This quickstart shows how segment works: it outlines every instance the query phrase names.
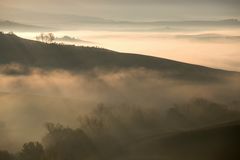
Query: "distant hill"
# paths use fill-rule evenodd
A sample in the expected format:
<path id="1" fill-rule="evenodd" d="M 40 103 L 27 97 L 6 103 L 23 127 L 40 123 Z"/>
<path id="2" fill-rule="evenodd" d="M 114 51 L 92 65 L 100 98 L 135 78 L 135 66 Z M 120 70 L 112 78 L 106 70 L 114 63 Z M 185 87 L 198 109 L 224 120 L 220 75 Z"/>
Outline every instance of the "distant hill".
<path id="1" fill-rule="evenodd" d="M 97 15 L 100 17 L 88 16 L 83 16 L 76 14 L 52 13 L 47 13 L 42 10 L 26 10 L 18 8 L 12 8 L 4 6 L 1 6 L 1 18 L 5 20 L 20 21 L 29 24 L 44 24 L 43 26 L 57 27 L 63 29 L 74 29 L 85 28 L 83 29 L 95 28 L 105 30 L 103 29 L 126 30 L 131 29 L 135 31 L 138 29 L 151 31 L 152 30 L 168 31 L 177 30 L 177 31 L 182 30 L 186 30 L 186 27 L 197 28 L 203 29 L 204 32 L 206 27 L 213 27 L 217 28 L 226 27 L 230 28 L 235 27 L 240 27 L 240 21 L 237 19 L 229 17 L 229 19 L 205 20 L 194 19 L 192 20 L 165 20 L 157 19 L 150 21 L 151 20 L 143 21 L 144 20 L 139 21 L 115 19 L 112 19 L 101 17 L 101 15 Z M 33 15 L 38 18 L 32 18 L 32 14 Z"/>
<path id="2" fill-rule="evenodd" d="M 88 47 L 81 47 L 69 45 L 49 44 L 39 42 L 20 38 L 14 35 L 0 33 L 0 65 L 15 63 L 29 67 L 36 67 L 41 68 L 47 70 L 62 69 L 74 72 L 78 72 L 92 69 L 96 68 L 100 68 L 110 70 L 120 69 L 137 68 L 144 68 L 153 70 L 161 72 L 165 76 L 188 80 L 205 81 L 215 81 L 222 78 L 222 76 L 228 76 L 236 73 L 204 67 L 202 66 L 183 63 L 166 59 L 147 56 L 135 54 L 121 53 L 105 49 L 100 48 Z"/>
<path id="3" fill-rule="evenodd" d="M 51 28 L 38 26 L 32 25 L 23 24 L 10 21 L 1 21 L 0 19 L 0 30 L 5 31 L 21 32 L 31 32 L 38 31 L 36 32 L 47 31 L 52 31 L 56 29 Z"/>
<path id="4" fill-rule="evenodd" d="M 75 25 L 80 24 L 86 24 L 91 25 L 89 24 L 108 25 L 120 25 L 125 26 L 123 25 L 130 26 L 161 26 L 176 27 L 180 26 L 185 27 L 200 27 L 198 26 L 205 27 L 217 27 L 215 26 L 222 27 L 239 27 L 240 25 L 240 21 L 237 19 L 233 19 L 213 20 L 195 20 L 175 21 L 138 21 L 118 20 L 108 19 L 96 17 L 79 16 L 75 15 L 61 15 L 61 18 L 65 17 L 65 22 L 68 24 L 72 25 L 73 22 Z"/>
<path id="5" fill-rule="evenodd" d="M 133 31 L 163 31 L 161 32 L 178 31 L 199 30 L 206 31 L 206 29 L 221 28 L 238 28 L 240 25 L 240 21 L 237 19 L 210 20 L 193 20 L 173 21 L 175 20 L 169 21 L 158 20 L 152 21 L 140 21 L 120 20 L 108 19 L 96 17 L 89 17 L 73 15 L 55 15 L 53 16 L 49 15 L 54 23 L 52 24 L 59 24 L 59 27 L 60 25 L 62 29 L 77 29 L 81 28 L 86 29 L 92 28 L 93 29 L 95 28 L 103 30 L 121 30 L 128 31 L 126 30 Z M 51 23 L 48 24 L 51 25 Z"/>

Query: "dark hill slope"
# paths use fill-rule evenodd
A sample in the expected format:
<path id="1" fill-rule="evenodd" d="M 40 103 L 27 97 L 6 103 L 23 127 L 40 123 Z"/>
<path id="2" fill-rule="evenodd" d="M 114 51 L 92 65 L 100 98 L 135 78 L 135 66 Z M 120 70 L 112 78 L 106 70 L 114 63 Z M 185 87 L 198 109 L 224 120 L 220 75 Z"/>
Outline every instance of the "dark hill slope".
<path id="1" fill-rule="evenodd" d="M 215 80 L 223 76 L 227 76 L 235 73 L 229 72 L 226 71 L 213 69 L 201 66 L 188 64 L 155 57 L 134 54 L 120 53 L 104 49 L 89 47 L 80 47 L 68 45 L 49 44 L 23 39 L 13 35 L 0 33 L 0 65 L 15 63 L 27 66 L 28 67 L 38 67 L 46 70 L 51 69 L 62 69 L 71 71 L 76 72 L 83 71 L 96 68 L 103 68 L 111 70 L 118 69 L 138 68 L 139 67 L 159 71 L 164 75 L 176 78 L 188 80 L 198 80 L 204 81 Z"/>
<path id="2" fill-rule="evenodd" d="M 139 141 L 139 142 L 134 144 L 129 147 L 130 149 L 128 157 L 131 155 L 129 159 L 150 160 L 226 160 L 230 159 L 232 160 L 236 160 L 240 158 L 240 154 L 239 150 L 240 146 L 240 137 L 239 139 L 240 131 L 240 121 L 234 121 L 236 122 L 225 123 L 206 128 L 178 133 L 171 134 L 167 136 L 158 136 L 148 137 Z"/>

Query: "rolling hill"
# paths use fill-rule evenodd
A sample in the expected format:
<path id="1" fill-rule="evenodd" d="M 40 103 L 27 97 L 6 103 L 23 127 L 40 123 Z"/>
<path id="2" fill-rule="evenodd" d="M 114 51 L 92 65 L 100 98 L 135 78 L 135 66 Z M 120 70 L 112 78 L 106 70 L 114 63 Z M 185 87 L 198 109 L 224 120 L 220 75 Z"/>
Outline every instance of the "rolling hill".
<path id="1" fill-rule="evenodd" d="M 238 136 L 240 133 L 240 121 L 234 121 L 232 122 L 228 122 L 217 125 L 211 126 L 204 128 L 170 134 L 162 136 L 157 134 L 154 136 L 139 140 L 139 142 L 136 142 L 129 146 L 130 154 L 128 153 L 128 158 L 131 154 L 135 155 L 128 159 L 154 160 L 156 159 L 165 160 L 169 160 L 167 159 L 176 160 L 216 160 L 235 159 L 239 159 L 240 155 L 238 149 L 240 146 L 240 142 Z"/>
<path id="2" fill-rule="evenodd" d="M 188 64 L 161 58 L 154 57 L 135 54 L 121 53 L 105 49 L 92 47 L 82 47 L 70 45 L 48 44 L 30 40 L 23 39 L 11 34 L 6 34 L 0 33 L 0 65 L 13 64 L 19 64 L 26 67 L 33 67 L 40 68 L 44 70 L 53 70 L 60 69 L 69 71 L 74 72 L 79 72 L 98 68 L 99 69 L 104 69 L 112 71 L 118 69 L 139 68 L 143 68 L 158 71 L 162 74 L 167 77 L 171 77 L 181 79 L 195 81 L 215 81 L 223 78 L 223 76 L 227 76 L 232 75 L 238 73 L 204 67 L 197 65 Z"/>

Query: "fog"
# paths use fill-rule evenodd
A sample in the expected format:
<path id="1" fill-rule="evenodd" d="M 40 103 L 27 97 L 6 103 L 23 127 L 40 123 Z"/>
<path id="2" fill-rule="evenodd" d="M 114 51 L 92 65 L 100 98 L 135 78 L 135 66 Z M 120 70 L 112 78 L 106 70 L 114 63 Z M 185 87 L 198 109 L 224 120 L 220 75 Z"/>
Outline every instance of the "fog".
<path id="1" fill-rule="evenodd" d="M 1 72 L 6 74 L 0 75 L 0 100 L 1 104 L 0 113 L 0 129 L 1 133 L 0 144 L 0 149 L 7 149 L 13 151 L 18 150 L 23 143 L 31 141 L 41 141 L 46 132 L 44 125 L 48 122 L 59 123 L 74 128 L 79 126 L 79 117 L 89 115 L 98 105 L 103 104 L 108 107 L 120 108 L 120 115 L 123 114 L 125 106 L 143 109 L 143 113 L 148 113 L 152 110 L 156 113 L 163 114 L 176 104 L 182 104 L 187 103 L 196 98 L 202 98 L 225 105 L 232 110 L 239 110 L 239 104 L 238 97 L 240 93 L 239 77 L 223 77 L 224 81 L 215 83 L 211 82 L 206 84 L 201 82 L 193 83 L 181 80 L 167 78 L 159 72 L 140 68 L 114 71 L 96 70 L 89 71 L 78 74 L 71 73 L 63 70 L 43 71 L 37 68 L 30 68 L 28 74 L 12 75 L 5 72 L 8 68 L 21 70 L 21 66 L 12 64 L 14 65 L 1 66 Z"/>

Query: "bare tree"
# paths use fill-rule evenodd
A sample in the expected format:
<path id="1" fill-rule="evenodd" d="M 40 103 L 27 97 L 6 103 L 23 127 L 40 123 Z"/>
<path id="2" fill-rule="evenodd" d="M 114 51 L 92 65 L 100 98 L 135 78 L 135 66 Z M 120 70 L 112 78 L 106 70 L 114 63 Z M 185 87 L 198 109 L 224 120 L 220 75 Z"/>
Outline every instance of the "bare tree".
<path id="1" fill-rule="evenodd" d="M 48 39 L 51 44 L 55 39 L 55 37 L 53 33 L 48 33 Z"/>
<path id="2" fill-rule="evenodd" d="M 53 33 L 50 33 L 46 34 L 42 33 L 38 36 L 36 36 L 36 40 L 39 41 L 47 43 L 52 43 L 55 39 L 55 37 Z"/>
<path id="3" fill-rule="evenodd" d="M 40 39 L 43 43 L 44 41 L 45 37 L 44 39 L 44 34 L 42 32 L 40 35 Z"/>

